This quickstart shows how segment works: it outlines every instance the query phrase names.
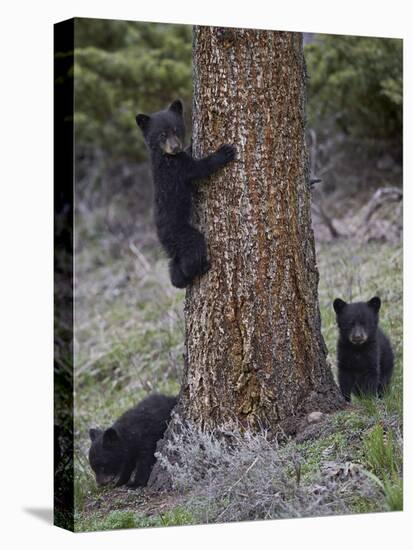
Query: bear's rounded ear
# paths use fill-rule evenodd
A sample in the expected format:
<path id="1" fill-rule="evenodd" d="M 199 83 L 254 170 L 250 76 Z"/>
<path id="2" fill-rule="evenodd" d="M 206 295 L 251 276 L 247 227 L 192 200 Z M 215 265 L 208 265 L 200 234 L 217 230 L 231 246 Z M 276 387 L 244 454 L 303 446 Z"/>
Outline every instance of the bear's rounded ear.
<path id="1" fill-rule="evenodd" d="M 372 308 L 375 312 L 377 312 L 379 311 L 381 306 L 381 302 L 380 298 L 376 296 L 377 297 L 374 297 L 367 302 L 368 306 Z"/>
<path id="2" fill-rule="evenodd" d="M 337 314 L 341 312 L 347 304 L 345 301 L 339 298 L 336 298 L 333 303 L 333 307 L 335 311 Z"/>
<path id="3" fill-rule="evenodd" d="M 143 114 L 139 114 L 137 115 L 136 116 L 136 120 L 137 124 L 143 132 L 147 127 L 148 125 L 150 120 L 150 116 Z"/>
<path id="4" fill-rule="evenodd" d="M 169 110 L 174 112 L 180 115 L 182 115 L 183 111 L 183 106 L 182 101 L 178 99 L 179 100 L 175 100 L 169 107 Z"/>
<path id="5" fill-rule="evenodd" d="M 119 438 L 118 434 L 114 428 L 108 428 L 103 434 L 103 446 L 107 448 L 113 447 L 119 443 Z"/>
<path id="6" fill-rule="evenodd" d="M 89 433 L 90 440 L 93 442 L 101 433 L 101 430 L 94 428 L 90 428 Z"/>

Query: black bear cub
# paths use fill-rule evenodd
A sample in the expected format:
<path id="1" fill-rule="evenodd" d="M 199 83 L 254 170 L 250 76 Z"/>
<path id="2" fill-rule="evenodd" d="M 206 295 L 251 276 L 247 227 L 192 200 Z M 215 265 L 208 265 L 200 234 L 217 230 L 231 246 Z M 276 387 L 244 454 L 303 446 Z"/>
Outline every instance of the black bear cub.
<path id="1" fill-rule="evenodd" d="M 346 401 L 350 401 L 351 393 L 358 396 L 363 395 L 371 395 L 381 397 L 388 386 L 392 375 L 394 359 L 390 341 L 378 326 L 381 301 L 377 296 L 366 302 L 347 303 L 339 298 L 334 300 L 333 306 L 336 313 L 336 317 L 339 330 L 337 349 L 338 378 L 341 391 Z"/>
<path id="2" fill-rule="evenodd" d="M 136 406 L 127 411 L 107 430 L 93 429 L 89 430 L 91 445 L 89 453 L 89 462 L 95 474 L 97 485 L 113 484 L 117 486 L 125 484 L 129 487 L 145 486 L 155 462 L 155 453 L 157 443 L 162 437 L 169 421 L 171 412 L 178 400 L 174 397 L 170 397 L 158 394 L 153 394 L 143 400 Z"/>
<path id="3" fill-rule="evenodd" d="M 200 160 L 195 160 L 187 150 L 183 150 L 185 135 L 182 102 L 176 99 L 166 110 L 147 115 L 141 114 L 136 115 L 136 121 L 142 132 L 151 157 L 155 196 L 155 221 L 158 237 L 170 260 L 169 264 L 171 281 L 175 287 L 183 288 L 190 284 L 194 278 L 207 272 L 210 266 L 208 261 L 206 244 L 203 235 L 190 224 L 193 186 L 194 180 L 205 178 L 234 159 L 236 150 L 230 145 L 223 145 L 215 152 Z"/>

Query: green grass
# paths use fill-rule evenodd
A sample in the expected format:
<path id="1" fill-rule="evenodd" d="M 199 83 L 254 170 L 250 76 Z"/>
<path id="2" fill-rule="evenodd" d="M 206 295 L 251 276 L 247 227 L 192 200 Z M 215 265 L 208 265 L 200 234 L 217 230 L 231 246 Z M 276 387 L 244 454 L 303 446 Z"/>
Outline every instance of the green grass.
<path id="1" fill-rule="evenodd" d="M 187 509 L 178 506 L 162 514 L 158 514 L 154 516 L 144 516 L 130 510 L 116 510 L 106 515 L 102 515 L 98 513 L 91 517 L 80 516 L 75 518 L 76 532 L 113 530 L 116 529 L 137 528 L 160 527 L 192 525 L 195 521 L 193 515 Z"/>
<path id="2" fill-rule="evenodd" d="M 383 483 L 385 496 L 389 511 L 403 511 L 403 481 L 400 477 L 396 477 L 390 480 L 386 479 Z"/>
<path id="3" fill-rule="evenodd" d="M 398 511 L 403 509 L 403 489 L 401 477 L 402 463 L 402 451 L 401 446 L 396 443 L 396 438 L 394 432 L 390 429 L 385 431 L 380 423 L 377 422 L 365 439 L 364 446 L 364 452 L 365 462 L 369 470 L 376 478 L 383 491 L 388 508 L 392 511 Z"/>

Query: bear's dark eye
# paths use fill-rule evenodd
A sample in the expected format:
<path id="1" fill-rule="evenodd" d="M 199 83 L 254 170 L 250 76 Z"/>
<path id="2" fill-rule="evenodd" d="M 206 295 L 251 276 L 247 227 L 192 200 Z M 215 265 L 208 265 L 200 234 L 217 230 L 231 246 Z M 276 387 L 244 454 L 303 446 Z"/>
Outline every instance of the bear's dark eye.
<path id="1" fill-rule="evenodd" d="M 164 132 L 163 132 L 160 134 L 160 138 L 163 139 L 167 138 L 166 137 L 166 133 Z"/>

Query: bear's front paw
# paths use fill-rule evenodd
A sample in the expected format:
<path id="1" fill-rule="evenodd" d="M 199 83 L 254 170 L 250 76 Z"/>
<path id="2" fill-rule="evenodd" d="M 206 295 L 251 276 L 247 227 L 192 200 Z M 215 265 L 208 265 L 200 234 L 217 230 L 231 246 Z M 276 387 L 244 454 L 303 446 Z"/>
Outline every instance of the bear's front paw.
<path id="1" fill-rule="evenodd" d="M 236 150 L 234 146 L 229 144 L 224 144 L 219 148 L 217 152 L 222 159 L 225 163 L 232 161 L 235 158 Z"/>
<path id="2" fill-rule="evenodd" d="M 127 488 L 132 489 L 136 489 L 141 486 L 142 486 L 142 483 L 140 483 L 135 480 L 130 480 L 125 484 Z"/>
<path id="3" fill-rule="evenodd" d="M 202 275 L 206 273 L 210 270 L 211 266 L 211 263 L 207 260 L 205 259 L 201 266 L 201 269 L 199 275 Z"/>

